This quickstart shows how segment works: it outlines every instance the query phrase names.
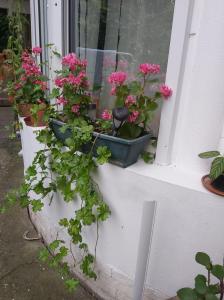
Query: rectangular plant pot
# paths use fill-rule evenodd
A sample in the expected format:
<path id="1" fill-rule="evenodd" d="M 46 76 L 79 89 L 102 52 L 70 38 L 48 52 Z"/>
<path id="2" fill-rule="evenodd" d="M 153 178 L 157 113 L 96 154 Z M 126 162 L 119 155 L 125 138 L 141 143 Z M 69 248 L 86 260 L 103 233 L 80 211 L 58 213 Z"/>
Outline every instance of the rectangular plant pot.
<path id="1" fill-rule="evenodd" d="M 106 146 L 111 151 L 111 155 L 110 162 L 121 167 L 125 168 L 133 164 L 137 161 L 140 154 L 142 153 L 149 142 L 151 135 L 150 133 L 146 133 L 140 137 L 135 139 L 129 140 L 121 138 L 99 133 L 93 131 L 93 139 L 97 138 L 95 142 L 93 152 L 96 157 L 96 151 L 99 146 Z M 69 128 L 63 133 L 59 130 L 65 123 L 55 119 L 51 119 L 50 125 L 57 139 L 64 143 L 65 143 L 65 140 L 71 136 L 71 132 Z M 91 145 L 87 144 L 82 147 L 82 152 L 87 153 Z"/>

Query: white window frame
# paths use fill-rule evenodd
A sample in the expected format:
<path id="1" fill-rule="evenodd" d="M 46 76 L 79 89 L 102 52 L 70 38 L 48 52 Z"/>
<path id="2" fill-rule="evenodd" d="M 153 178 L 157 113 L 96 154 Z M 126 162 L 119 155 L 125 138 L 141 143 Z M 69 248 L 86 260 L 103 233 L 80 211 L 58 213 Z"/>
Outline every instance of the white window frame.
<path id="1" fill-rule="evenodd" d="M 166 76 L 166 84 L 173 88 L 173 96 L 163 105 L 162 109 L 159 132 L 155 163 L 159 165 L 168 165 L 172 164 L 172 155 L 174 139 L 177 123 L 177 117 L 180 100 L 183 78 L 185 67 L 186 56 L 188 49 L 188 44 L 195 0 L 176 0 L 175 3 L 172 29 Z M 69 39 L 68 34 L 68 0 L 58 0 L 52 1 L 46 0 L 48 10 L 47 15 L 50 23 L 54 26 L 53 30 L 48 28 L 48 34 L 49 42 L 55 44 L 59 52 L 64 54 L 68 52 L 68 43 Z M 32 43 L 37 45 L 40 40 L 38 10 L 38 0 L 30 0 L 32 33 Z"/>

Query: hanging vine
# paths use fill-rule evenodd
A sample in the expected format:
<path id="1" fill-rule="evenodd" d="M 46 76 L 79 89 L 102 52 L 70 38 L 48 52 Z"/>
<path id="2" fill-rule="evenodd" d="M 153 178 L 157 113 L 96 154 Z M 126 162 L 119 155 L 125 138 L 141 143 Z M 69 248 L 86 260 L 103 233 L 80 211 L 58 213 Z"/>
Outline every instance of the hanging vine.
<path id="1" fill-rule="evenodd" d="M 74 212 L 74 217 L 69 219 L 63 217 L 59 223 L 62 228 L 66 229 L 70 237 L 70 248 L 66 247 L 63 242 L 57 238 L 50 244 L 48 249 L 43 249 L 40 254 L 41 260 L 49 263 L 49 265 L 57 269 L 64 279 L 65 283 L 69 290 L 73 290 L 77 284 L 77 280 L 71 278 L 68 265 L 64 260 L 69 253 L 74 259 L 74 267 L 79 267 L 85 275 L 96 280 L 97 276 L 94 269 L 96 254 L 96 249 L 99 236 L 98 230 L 100 222 L 107 220 L 110 215 L 110 211 L 108 206 L 104 201 L 97 184 L 93 179 L 92 175 L 97 168 L 97 164 L 102 164 L 108 161 L 110 154 L 106 147 L 98 147 L 97 151 L 98 157 L 94 159 L 93 152 L 94 141 L 92 139 L 93 127 L 81 118 L 77 118 L 63 127 L 61 131 L 65 131 L 68 127 L 71 131 L 71 137 L 66 140 L 66 150 L 64 144 L 56 139 L 52 131 L 48 128 L 38 131 L 37 140 L 46 146 L 37 152 L 31 166 L 27 169 L 24 182 L 19 189 L 11 192 L 7 195 L 5 203 L 1 208 L 1 212 L 5 211 L 10 207 L 19 201 L 21 207 L 26 207 L 30 206 L 34 212 L 41 211 L 45 205 L 51 204 L 56 193 L 60 193 L 65 202 L 78 201 L 79 196 L 81 199 L 80 207 Z M 84 228 L 95 224 L 97 229 L 94 255 L 90 253 L 82 235 L 83 229 Z M 82 258 L 79 262 L 75 257 L 72 251 L 72 245 L 77 246 L 82 253 Z M 82 146 L 87 144 L 92 145 L 88 153 L 79 152 Z M 51 253 L 55 254 L 52 257 Z"/>

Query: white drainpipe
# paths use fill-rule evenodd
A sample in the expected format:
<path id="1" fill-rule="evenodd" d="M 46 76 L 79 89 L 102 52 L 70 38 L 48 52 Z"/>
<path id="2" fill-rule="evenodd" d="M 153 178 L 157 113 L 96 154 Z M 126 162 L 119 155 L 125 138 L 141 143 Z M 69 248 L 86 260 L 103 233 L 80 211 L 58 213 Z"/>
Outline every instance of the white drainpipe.
<path id="1" fill-rule="evenodd" d="M 224 123 L 223 121 L 223 125 L 219 141 L 218 147 L 218 151 L 220 151 L 223 155 L 224 153 Z"/>
<path id="2" fill-rule="evenodd" d="M 156 210 L 157 203 L 155 201 L 151 202 L 145 201 L 143 204 L 143 208 L 141 225 L 140 236 L 139 240 L 138 253 L 136 267 L 134 284 L 133 291 L 133 300 L 143 300 L 143 294 L 145 286 L 145 282 L 147 273 L 151 247 L 152 241 L 153 232 L 153 228 L 155 220 Z"/>

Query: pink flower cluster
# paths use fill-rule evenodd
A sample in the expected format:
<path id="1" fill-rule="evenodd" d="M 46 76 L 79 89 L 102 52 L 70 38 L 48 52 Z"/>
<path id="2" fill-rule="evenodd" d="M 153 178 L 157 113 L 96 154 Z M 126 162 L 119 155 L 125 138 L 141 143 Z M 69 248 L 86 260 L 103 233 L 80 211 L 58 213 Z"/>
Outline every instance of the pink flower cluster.
<path id="1" fill-rule="evenodd" d="M 110 111 L 106 109 L 102 112 L 101 118 L 102 116 L 102 119 L 107 120 L 111 120 L 112 119 L 112 115 Z"/>
<path id="2" fill-rule="evenodd" d="M 139 70 L 142 74 L 146 75 L 151 74 L 158 74 L 160 71 L 160 65 L 156 64 L 155 64 L 143 63 L 145 64 L 140 64 L 139 66 Z"/>
<path id="3" fill-rule="evenodd" d="M 128 120 L 130 123 L 134 123 L 137 119 L 140 113 L 138 111 L 134 111 L 129 115 Z"/>
<path id="4" fill-rule="evenodd" d="M 111 90 L 110 94 L 114 96 L 115 94 L 116 96 L 116 87 L 112 87 Z"/>
<path id="5" fill-rule="evenodd" d="M 68 77 L 59 77 L 55 79 L 55 85 L 61 88 L 66 84 L 70 84 L 78 87 L 82 85 L 87 87 L 88 85 L 88 81 L 86 79 L 86 73 L 83 71 L 82 71 L 76 76 L 72 73 L 69 74 Z"/>
<path id="6" fill-rule="evenodd" d="M 38 80 L 34 81 L 34 84 L 40 85 L 42 91 L 48 90 L 47 89 L 47 82 L 41 81 L 42 80 Z"/>
<path id="7" fill-rule="evenodd" d="M 84 67 L 88 66 L 87 65 L 87 60 L 82 60 L 78 59 L 75 53 L 69 53 L 68 55 L 64 56 L 62 60 L 62 64 L 69 67 L 71 71 L 74 71 L 75 70 L 77 66 Z"/>
<path id="8" fill-rule="evenodd" d="M 160 87 L 160 92 L 165 99 L 167 99 L 172 96 L 172 89 L 167 86 L 168 85 L 162 84 Z"/>
<path id="9" fill-rule="evenodd" d="M 66 105 L 68 103 L 68 99 L 67 101 L 63 96 L 61 96 L 57 98 L 56 103 L 56 104 L 61 105 Z"/>
<path id="10" fill-rule="evenodd" d="M 125 101 L 125 105 L 128 106 L 132 105 L 136 103 L 136 99 L 131 95 L 128 95 Z"/>
<path id="11" fill-rule="evenodd" d="M 42 48 L 41 48 L 38 46 L 34 47 L 33 46 L 32 52 L 36 55 L 40 54 L 42 52 Z"/>
<path id="12" fill-rule="evenodd" d="M 120 85 L 122 85 L 127 78 L 127 74 L 125 72 L 119 71 L 117 72 L 112 72 L 108 78 L 108 82 L 111 84 Z"/>
<path id="13" fill-rule="evenodd" d="M 28 52 L 24 51 L 22 55 L 22 69 L 25 71 L 25 75 L 28 76 L 36 76 L 41 75 L 41 71 L 39 67 L 37 65 L 35 61 L 31 55 Z"/>
<path id="14" fill-rule="evenodd" d="M 79 114 L 80 106 L 79 104 L 74 104 L 76 105 L 73 105 L 71 109 L 73 113 L 77 114 L 78 115 Z"/>

